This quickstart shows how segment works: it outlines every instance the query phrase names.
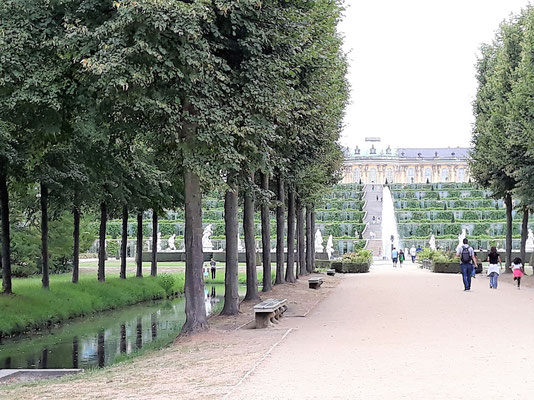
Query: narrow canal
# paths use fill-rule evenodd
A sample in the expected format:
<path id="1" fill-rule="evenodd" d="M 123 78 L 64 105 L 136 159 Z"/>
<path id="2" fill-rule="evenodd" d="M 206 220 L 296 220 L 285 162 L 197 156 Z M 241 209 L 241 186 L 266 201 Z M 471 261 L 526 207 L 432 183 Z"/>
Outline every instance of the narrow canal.
<path id="1" fill-rule="evenodd" d="M 74 320 L 59 327 L 44 331 L 39 334 L 24 335 L 11 339 L 4 339 L 0 344 L 0 369 L 33 368 L 47 369 L 60 368 L 89 368 L 102 367 L 112 364 L 120 356 L 133 353 L 154 342 L 169 342 L 177 336 L 185 320 L 185 298 L 147 302 L 114 311 L 108 311 L 84 318 Z M 222 309 L 224 293 L 224 285 L 208 285 L 205 289 L 206 310 L 210 315 L 218 312 Z"/>

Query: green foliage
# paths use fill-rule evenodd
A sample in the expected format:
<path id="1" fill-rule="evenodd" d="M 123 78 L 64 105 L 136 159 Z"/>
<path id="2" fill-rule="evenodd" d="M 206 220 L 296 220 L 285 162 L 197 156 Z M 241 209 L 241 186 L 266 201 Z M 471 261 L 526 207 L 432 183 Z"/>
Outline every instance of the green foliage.
<path id="1" fill-rule="evenodd" d="M 343 255 L 342 261 L 343 263 L 366 264 L 371 264 L 373 259 L 372 252 L 369 250 L 359 250 L 359 251 L 351 253 L 347 253 Z"/>
<path id="2" fill-rule="evenodd" d="M 164 274 L 159 274 L 157 277 L 158 284 L 162 287 L 167 295 L 167 296 L 170 295 L 175 284 L 175 276 L 167 273 L 162 273 Z"/>
<path id="3" fill-rule="evenodd" d="M 19 279 L 14 279 L 13 284 L 16 295 L 10 296 L 0 296 L 0 307 L 3 311 L 0 315 L 0 336 L 20 333 L 32 329 L 36 329 L 72 318 L 138 303 L 147 300 L 164 298 L 167 294 L 156 278 L 148 277 L 141 279 L 133 277 L 123 280 L 112 276 L 104 283 L 100 283 L 92 276 L 82 275 L 78 284 L 71 283 L 68 275 L 51 276 L 50 291 L 39 290 L 41 283 L 39 278 Z M 172 291 L 183 293 L 183 278 L 175 281 Z"/>

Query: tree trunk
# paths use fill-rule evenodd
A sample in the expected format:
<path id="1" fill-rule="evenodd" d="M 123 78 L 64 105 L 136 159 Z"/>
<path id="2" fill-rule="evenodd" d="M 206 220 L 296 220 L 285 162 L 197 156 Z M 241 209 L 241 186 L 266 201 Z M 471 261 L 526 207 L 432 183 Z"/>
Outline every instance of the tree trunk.
<path id="1" fill-rule="evenodd" d="M 312 253 L 311 262 L 311 272 L 315 272 L 315 259 L 316 255 L 315 250 L 315 236 L 316 232 L 315 219 L 315 210 L 313 205 L 312 204 L 311 211 L 311 250 L 312 248 L 311 255 Z"/>
<path id="2" fill-rule="evenodd" d="M 107 209 L 106 204 L 104 201 L 101 204 L 100 228 L 99 231 L 99 241 L 98 264 L 98 282 L 105 282 L 105 269 L 106 249 L 105 245 L 106 237 L 107 213 Z"/>
<path id="3" fill-rule="evenodd" d="M 182 329 L 182 335 L 193 333 L 197 331 L 207 329 L 208 324 L 204 299 L 203 262 L 204 258 L 202 244 L 202 200 L 199 176 L 187 169 L 184 174 L 185 202 L 185 243 L 186 259 L 185 282 L 185 294 L 186 302 L 185 306 L 186 320 Z"/>
<path id="4" fill-rule="evenodd" d="M 248 190 L 244 195 L 244 211 L 243 224 L 245 240 L 246 262 L 246 284 L 247 288 L 244 300 L 247 301 L 254 301 L 259 299 L 258 290 L 257 270 L 256 261 L 255 227 L 254 218 L 254 196 L 251 190 Z M 251 174 L 251 180 L 254 184 L 254 174 Z"/>
<path id="5" fill-rule="evenodd" d="M 79 206 L 76 203 L 73 208 L 73 265 L 72 282 L 77 283 L 79 279 L 79 256 L 80 234 L 80 218 L 81 218 Z"/>
<path id="6" fill-rule="evenodd" d="M 523 208 L 522 206 L 523 212 L 522 226 L 521 237 L 520 256 L 523 263 L 524 264 L 526 264 L 526 244 L 528 237 L 528 229 L 529 215 L 529 211 L 528 207 L 524 206 Z"/>
<path id="7" fill-rule="evenodd" d="M 157 263 L 158 229 L 158 217 L 157 212 L 153 209 L 152 220 L 152 242 L 151 265 L 151 276 L 157 276 Z"/>
<path id="8" fill-rule="evenodd" d="M 511 268 L 510 268 L 512 260 L 511 261 L 512 255 L 512 235 L 513 231 L 512 210 L 512 197 L 509 193 L 505 196 L 506 214 L 506 225 L 507 229 L 506 234 L 506 272 L 511 272 Z"/>
<path id="9" fill-rule="evenodd" d="M 267 292 L 272 290 L 271 265 L 271 254 L 270 231 L 270 221 L 269 204 L 267 201 L 262 204 L 261 209 L 262 242 L 262 253 L 263 275 L 263 286 L 262 291 Z M 264 173 L 261 175 L 262 179 L 262 188 L 265 192 L 269 190 L 269 173 Z"/>
<path id="10" fill-rule="evenodd" d="M 296 282 L 294 268 L 295 270 L 295 196 L 294 189 L 290 188 L 288 191 L 288 211 L 287 250 L 287 263 L 286 274 L 285 278 L 287 282 L 294 283 Z"/>
<path id="11" fill-rule="evenodd" d="M 311 208 L 310 206 L 306 206 L 306 225 L 305 229 L 306 239 L 306 270 L 308 274 L 312 272 L 312 266 L 313 250 L 314 244 L 312 239 Z"/>
<path id="12" fill-rule="evenodd" d="M 225 225 L 226 249 L 225 291 L 224 306 L 221 315 L 237 315 L 239 311 L 238 276 L 238 192 L 234 174 L 229 174 L 228 179 L 229 188 L 226 192 L 225 197 Z"/>
<path id="13" fill-rule="evenodd" d="M 276 271 L 275 284 L 280 284 L 284 283 L 284 235 L 285 213 L 285 201 L 284 184 L 281 176 L 279 176 L 277 181 L 278 189 L 278 203 L 276 211 L 276 215 L 277 227 L 276 231 L 277 237 L 277 245 L 276 252 L 277 256 L 276 265 Z"/>
<path id="14" fill-rule="evenodd" d="M 121 242 L 120 259 L 121 257 L 120 274 L 120 279 L 126 279 L 127 254 L 128 232 L 128 206 L 124 204 L 122 212 L 122 223 Z"/>
<path id="15" fill-rule="evenodd" d="M 137 224 L 136 247 L 136 277 L 143 278 L 142 263 L 143 241 L 143 211 L 139 211 L 137 215 Z"/>
<path id="16" fill-rule="evenodd" d="M 42 288 L 49 290 L 49 265 L 48 242 L 48 189 L 46 185 L 41 183 L 41 196 L 40 200 L 41 208 L 41 244 L 42 278 Z"/>
<path id="17" fill-rule="evenodd" d="M 5 173 L 0 172 L 0 201 L 1 219 L 2 227 L 1 231 L 2 253 L 2 292 L 6 294 L 11 294 L 12 292 L 11 265 L 10 250 L 10 223 L 9 200 L 9 196 L 7 184 L 7 177 Z"/>
<path id="18" fill-rule="evenodd" d="M 297 237 L 298 259 L 298 267 L 299 275 L 306 275 L 307 273 L 306 267 L 305 250 L 304 222 L 304 208 L 300 200 L 297 198 Z"/>

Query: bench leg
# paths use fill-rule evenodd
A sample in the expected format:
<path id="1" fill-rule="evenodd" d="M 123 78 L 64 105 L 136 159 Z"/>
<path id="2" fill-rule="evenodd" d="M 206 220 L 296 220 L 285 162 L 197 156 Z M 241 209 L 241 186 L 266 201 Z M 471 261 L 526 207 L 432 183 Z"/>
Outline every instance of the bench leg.
<path id="1" fill-rule="evenodd" d="M 256 313 L 255 315 L 256 329 L 262 329 L 267 328 L 271 326 L 271 319 L 272 313 Z"/>

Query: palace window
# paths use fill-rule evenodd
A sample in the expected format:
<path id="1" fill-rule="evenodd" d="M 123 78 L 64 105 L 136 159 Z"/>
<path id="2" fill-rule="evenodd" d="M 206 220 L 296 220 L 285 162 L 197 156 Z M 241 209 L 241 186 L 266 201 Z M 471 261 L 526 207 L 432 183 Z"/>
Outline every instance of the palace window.
<path id="1" fill-rule="evenodd" d="M 359 183 L 359 182 L 361 178 L 361 174 L 360 169 L 356 168 L 353 172 L 353 183 Z"/>
<path id="2" fill-rule="evenodd" d="M 465 170 L 464 168 L 460 168 L 459 170 L 458 168 L 458 182 L 465 182 Z"/>
<path id="3" fill-rule="evenodd" d="M 371 168 L 370 171 L 370 183 L 376 183 L 377 179 L 377 170 L 375 168 Z"/>
<path id="4" fill-rule="evenodd" d="M 387 168 L 386 171 L 386 178 L 388 182 L 389 183 L 393 183 L 393 169 L 391 168 Z"/>
<path id="5" fill-rule="evenodd" d="M 431 168 L 426 168 L 425 171 L 425 182 L 427 182 L 428 181 L 429 183 L 432 182 L 432 172 Z"/>
<path id="6" fill-rule="evenodd" d="M 449 180 L 449 169 L 447 168 L 442 168 L 441 173 L 441 181 L 444 182 L 448 182 Z"/>
<path id="7" fill-rule="evenodd" d="M 409 168 L 408 171 L 408 182 L 410 183 L 414 183 L 415 181 L 415 172 L 414 168 Z"/>

